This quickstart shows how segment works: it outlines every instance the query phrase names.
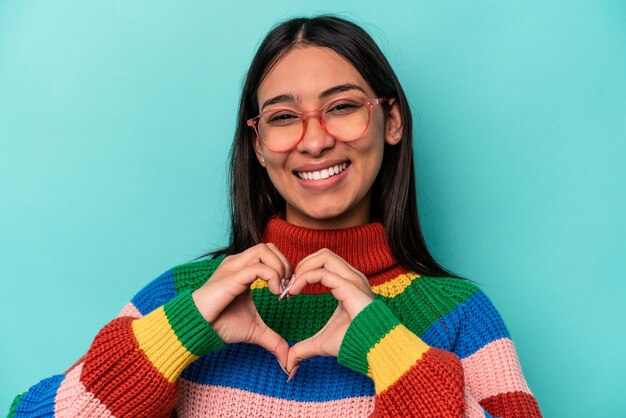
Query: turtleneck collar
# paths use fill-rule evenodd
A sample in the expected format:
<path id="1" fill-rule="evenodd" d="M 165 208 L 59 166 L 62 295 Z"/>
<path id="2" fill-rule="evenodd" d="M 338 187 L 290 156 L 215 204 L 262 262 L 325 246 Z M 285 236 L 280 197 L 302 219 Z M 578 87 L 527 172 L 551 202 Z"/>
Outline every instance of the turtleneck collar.
<path id="1" fill-rule="evenodd" d="M 293 225 L 288 223 L 276 215 L 269 221 L 261 241 L 274 243 L 287 258 L 294 267 L 305 257 L 323 248 L 328 248 L 345 260 L 356 269 L 369 277 L 378 275 L 383 272 L 397 266 L 389 248 L 384 228 L 381 223 L 372 223 L 344 229 L 326 230 L 310 229 Z"/>

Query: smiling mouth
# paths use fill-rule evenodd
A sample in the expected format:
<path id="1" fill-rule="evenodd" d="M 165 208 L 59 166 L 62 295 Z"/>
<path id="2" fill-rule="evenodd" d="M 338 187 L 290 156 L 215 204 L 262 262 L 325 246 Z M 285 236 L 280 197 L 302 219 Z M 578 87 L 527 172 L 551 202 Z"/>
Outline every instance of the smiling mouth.
<path id="1" fill-rule="evenodd" d="M 344 171 L 350 164 L 349 162 L 345 162 L 317 171 L 306 171 L 308 172 L 301 171 L 297 171 L 293 172 L 301 179 L 306 180 L 319 180 L 326 179 L 333 176 L 337 175 Z"/>

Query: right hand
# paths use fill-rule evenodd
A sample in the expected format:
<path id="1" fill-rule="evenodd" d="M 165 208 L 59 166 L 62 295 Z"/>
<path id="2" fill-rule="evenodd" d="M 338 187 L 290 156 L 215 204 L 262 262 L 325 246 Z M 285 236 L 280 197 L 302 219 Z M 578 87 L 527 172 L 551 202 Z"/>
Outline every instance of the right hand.
<path id="1" fill-rule="evenodd" d="M 191 294 L 200 313 L 226 343 L 246 342 L 256 344 L 273 353 L 277 358 L 283 369 L 287 363 L 289 347 L 287 342 L 278 334 L 266 325 L 260 316 L 254 304 L 249 286 L 258 278 L 266 281 L 270 292 L 277 295 L 281 294 L 280 279 L 291 277 L 291 264 L 273 243 L 256 245 L 239 254 L 226 257 L 204 285 Z"/>

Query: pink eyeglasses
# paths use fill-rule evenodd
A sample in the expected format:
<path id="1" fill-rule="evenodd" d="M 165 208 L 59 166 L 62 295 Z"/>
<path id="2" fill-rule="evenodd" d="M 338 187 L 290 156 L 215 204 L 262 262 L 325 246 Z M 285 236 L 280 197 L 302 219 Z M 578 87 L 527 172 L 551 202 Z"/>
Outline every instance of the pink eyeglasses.
<path id="1" fill-rule="evenodd" d="M 332 100 L 317 110 L 299 111 L 289 107 L 271 108 L 267 109 L 257 116 L 247 121 L 247 125 L 254 128 L 257 136 L 267 148 L 276 152 L 287 152 L 295 148 L 302 140 L 306 132 L 308 118 L 316 115 L 323 130 L 332 138 L 339 141 L 351 141 L 361 138 L 368 129 L 371 117 L 372 108 L 389 100 L 385 97 L 373 99 L 354 96 L 345 96 Z"/>

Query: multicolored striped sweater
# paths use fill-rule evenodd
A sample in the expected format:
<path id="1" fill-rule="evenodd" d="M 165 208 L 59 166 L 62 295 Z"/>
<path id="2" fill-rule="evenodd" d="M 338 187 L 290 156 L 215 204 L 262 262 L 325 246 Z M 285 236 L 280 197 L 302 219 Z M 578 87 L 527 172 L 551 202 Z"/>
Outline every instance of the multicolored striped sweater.
<path id="1" fill-rule="evenodd" d="M 190 294 L 209 278 L 222 259 L 203 260 L 175 267 L 161 275 L 139 292 L 114 320 L 98 333 L 86 355 L 65 373 L 45 379 L 14 400 L 9 417 L 53 416 L 58 417 L 206 417 L 296 416 L 351 417 L 364 416 L 409 417 L 541 417 L 540 410 L 524 379 L 510 335 L 490 300 L 473 284 L 462 279 L 423 277 L 398 266 L 391 255 L 382 225 L 376 223 L 343 230 L 325 231 L 304 229 L 275 218 L 270 221 L 263 241 L 275 243 L 294 266 L 305 256 L 326 246 L 367 276 L 377 299 L 358 314 L 348 329 L 337 357 L 315 357 L 304 361 L 294 379 L 289 382 L 274 356 L 253 344 L 225 344 L 196 309 Z M 290 343 L 308 338 L 323 327 L 338 303 L 322 285 L 308 285 L 301 294 L 280 302 L 259 279 L 251 287 L 252 297 L 263 320 Z"/>

